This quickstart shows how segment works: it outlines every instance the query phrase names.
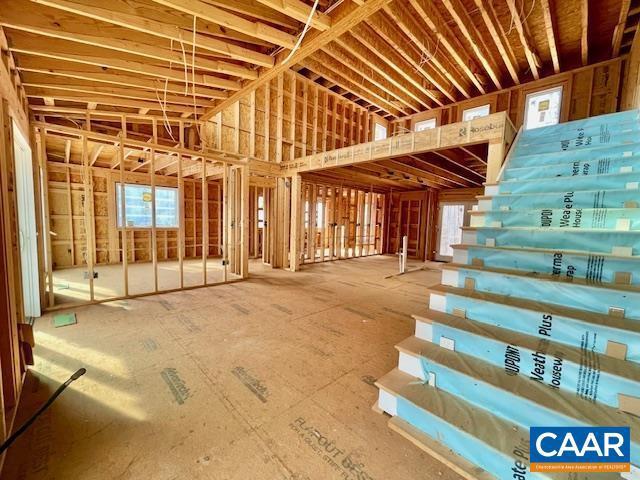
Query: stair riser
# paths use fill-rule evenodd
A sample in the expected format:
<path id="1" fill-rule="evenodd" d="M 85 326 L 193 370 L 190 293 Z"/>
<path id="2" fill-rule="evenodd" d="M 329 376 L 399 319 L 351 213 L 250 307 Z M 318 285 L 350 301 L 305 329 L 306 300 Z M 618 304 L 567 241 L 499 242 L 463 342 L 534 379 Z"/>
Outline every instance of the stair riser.
<path id="1" fill-rule="evenodd" d="M 611 132 L 605 131 L 591 134 L 581 132 L 577 137 L 561 139 L 556 137 L 555 141 L 551 141 L 548 143 L 534 144 L 518 146 L 514 152 L 515 158 L 533 155 L 555 154 L 559 156 L 566 152 L 578 151 L 605 147 L 609 148 L 633 143 L 638 141 L 638 133 L 633 131 L 623 132 Z"/>
<path id="2" fill-rule="evenodd" d="M 565 138 L 575 138 L 581 130 L 591 132 L 605 128 L 616 131 L 624 130 L 628 128 L 637 128 L 640 117 L 637 110 L 630 110 L 623 112 L 617 112 L 564 123 L 556 125 L 523 131 L 520 137 L 520 143 L 527 145 L 547 138 L 551 136 L 562 136 Z"/>
<path id="3" fill-rule="evenodd" d="M 465 270 L 450 270 L 444 269 L 442 277 L 442 284 L 458 288 L 465 288 L 465 283 L 472 279 L 476 291 L 492 293 L 507 296 L 518 297 L 540 302 L 608 315 L 610 308 L 623 309 L 627 319 L 640 320 L 640 293 L 610 289 L 605 289 L 566 282 L 555 282 L 540 280 L 535 278 L 511 276 L 487 271 Z"/>
<path id="4" fill-rule="evenodd" d="M 436 323 L 428 324 L 416 321 L 416 337 L 442 345 L 454 340 L 454 351 L 474 356 L 501 368 L 510 375 L 519 375 L 548 386 L 552 389 L 559 389 L 575 394 L 579 397 L 618 408 L 618 392 L 632 396 L 638 394 L 637 384 L 633 381 L 600 371 L 597 360 L 591 352 L 583 350 L 584 355 L 582 365 L 564 359 L 561 353 L 556 355 L 546 341 L 542 340 L 537 351 L 509 344 L 490 338 Z"/>
<path id="5" fill-rule="evenodd" d="M 573 177 L 589 176 L 637 171 L 640 166 L 640 161 L 635 157 L 629 157 L 613 161 L 609 159 L 601 159 L 597 161 L 576 162 L 559 165 L 551 165 L 543 169 L 539 167 L 527 168 L 510 168 L 506 170 L 503 179 L 506 180 L 530 180 L 539 178 L 562 177 L 568 180 L 573 179 Z"/>
<path id="6" fill-rule="evenodd" d="M 554 410 L 548 409 L 518 394 L 481 381 L 477 378 L 465 374 L 442 365 L 430 359 L 423 357 L 416 357 L 400 351 L 398 367 L 401 371 L 425 381 L 435 378 L 435 386 L 468 402 L 527 429 L 533 425 L 589 426 L 587 424 Z M 640 446 L 632 442 L 631 446 L 632 458 L 640 458 Z M 544 390 L 547 395 L 555 395 L 552 387 Z M 401 410 L 400 405 L 397 412 L 401 417 Z"/>
<path id="7" fill-rule="evenodd" d="M 513 478 L 515 464 L 526 466 L 523 478 L 530 480 L 549 480 L 547 475 L 529 472 L 528 461 L 529 443 L 528 436 L 521 439 L 521 446 L 514 445 L 514 456 L 508 456 L 492 448 L 477 438 L 461 430 L 438 416 L 418 407 L 400 396 L 394 398 L 394 407 L 398 416 L 434 439 L 438 441 L 462 457 L 479 466 L 499 479 Z M 387 398 L 386 403 L 391 403 Z"/>
<path id="8" fill-rule="evenodd" d="M 638 188 L 638 184 L 640 184 L 640 172 L 636 172 L 608 175 L 603 175 L 572 177 L 570 182 L 565 178 L 560 177 L 540 179 L 536 179 L 525 181 L 502 182 L 499 186 L 498 190 L 500 194 L 546 193 L 551 192 L 565 192 L 569 184 L 573 191 L 590 190 L 635 190 L 636 195 L 640 195 Z"/>
<path id="9" fill-rule="evenodd" d="M 640 155 L 640 143 L 610 147 L 599 148 L 588 150 L 579 150 L 563 152 L 562 154 L 548 154 L 517 157 L 513 157 L 509 160 L 508 169 L 517 168 L 542 168 L 540 167 L 577 162 L 596 162 L 601 159 L 608 159 L 613 162 L 626 158 L 638 158 Z"/>
<path id="10" fill-rule="evenodd" d="M 493 303 L 455 295 L 441 295 L 431 294 L 429 308 L 449 314 L 454 314 L 458 311 L 464 311 L 467 318 L 483 323 L 523 333 L 538 338 L 556 342 L 580 348 L 584 345 L 595 352 L 605 354 L 608 341 L 620 343 L 627 346 L 627 361 L 640 362 L 640 333 L 620 330 L 604 325 L 587 323 L 577 319 L 517 308 L 506 305 Z"/>
<path id="11" fill-rule="evenodd" d="M 577 229 L 569 229 L 565 231 L 535 230 L 510 230 L 495 228 L 490 228 L 477 231 L 463 231 L 463 244 L 475 245 L 554 249 L 560 249 L 568 247 L 572 250 L 625 256 L 640 256 L 640 235 L 633 233 L 611 232 L 607 231 L 597 232 L 584 232 Z"/>
<path id="12" fill-rule="evenodd" d="M 624 231 L 633 230 L 640 230 L 640 209 L 633 208 L 619 209 L 589 209 L 575 208 L 571 202 L 565 210 L 547 208 L 543 209 L 500 211 L 495 211 L 480 213 L 474 213 L 471 217 L 471 226 L 522 227 L 548 228 L 587 229 L 620 230 Z"/>
<path id="13" fill-rule="evenodd" d="M 605 208 L 622 208 L 627 204 L 635 203 L 640 205 L 639 191 L 635 190 L 625 190 L 560 192 L 551 194 L 509 195 L 496 196 L 490 199 L 480 199 L 478 211 L 500 210 L 504 208 L 511 210 L 520 210 L 550 208 L 564 208 L 569 201 L 574 209 Z"/>
<path id="14" fill-rule="evenodd" d="M 471 265 L 473 261 L 481 261 L 487 268 L 496 268 L 520 270 L 524 272 L 534 272 L 547 275 L 552 275 L 558 278 L 578 278 L 592 281 L 596 284 L 613 284 L 616 280 L 616 273 L 629 274 L 631 285 L 640 285 L 640 259 L 633 261 L 624 260 L 598 255 L 581 256 L 562 252 L 551 253 L 484 249 L 485 248 L 470 248 L 467 250 L 455 249 L 453 259 L 455 263 Z"/>

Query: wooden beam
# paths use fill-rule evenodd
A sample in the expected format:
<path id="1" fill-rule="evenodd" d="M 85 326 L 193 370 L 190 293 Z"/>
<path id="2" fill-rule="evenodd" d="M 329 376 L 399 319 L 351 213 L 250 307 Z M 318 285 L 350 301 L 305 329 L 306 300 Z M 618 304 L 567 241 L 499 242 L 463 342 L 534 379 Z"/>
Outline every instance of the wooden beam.
<path id="1" fill-rule="evenodd" d="M 43 129 L 49 136 L 56 135 L 66 138 L 70 135 L 79 138 L 87 137 L 90 141 L 94 141 L 103 143 L 116 145 L 122 141 L 126 146 L 141 150 L 153 148 L 158 152 L 170 153 L 186 155 L 194 159 L 199 159 L 204 156 L 212 162 L 218 162 L 227 163 L 235 165 L 243 165 L 247 163 L 246 157 L 230 152 L 207 149 L 203 151 L 197 151 L 185 148 L 181 148 L 137 140 L 126 137 L 122 140 L 115 136 L 85 130 L 51 123 L 41 122 L 33 122 L 33 126 Z"/>
<path id="2" fill-rule="evenodd" d="M 560 72 L 560 63 L 557 44 L 555 37 L 555 28 L 553 14 L 551 9 L 552 5 L 550 4 L 555 0 L 541 0 L 541 4 L 543 11 L 546 35 L 549 46 L 555 74 Z"/>
<path id="3" fill-rule="evenodd" d="M 42 36 L 70 41 L 126 53 L 132 53 L 163 62 L 181 65 L 190 65 L 191 58 L 185 58 L 178 50 L 174 51 L 158 45 L 153 37 L 116 26 L 105 29 L 103 23 L 95 20 L 68 14 L 48 7 L 31 5 L 28 10 L 24 10 L 24 2 L 20 0 L 8 0 L 6 7 L 0 13 L 0 23 L 6 27 L 35 34 Z M 196 60 L 196 69 L 251 79 L 257 78 L 257 72 L 250 68 L 228 62 L 212 60 L 198 56 Z M 55 17 L 55 22 L 51 22 L 50 17 Z"/>
<path id="4" fill-rule="evenodd" d="M 589 22 L 589 0 L 581 0 L 580 5 L 581 31 L 581 53 L 582 65 L 585 66 L 588 64 L 589 60 L 588 30 Z"/>
<path id="5" fill-rule="evenodd" d="M 618 21 L 614 30 L 612 41 L 612 58 L 615 58 L 619 56 L 623 37 L 624 35 L 630 8 L 631 0 L 622 0 L 620 10 Z"/>
<path id="6" fill-rule="evenodd" d="M 35 82 L 27 81 L 23 85 L 27 87 L 57 91 L 87 94 L 88 95 L 96 95 L 94 103 L 101 104 L 100 99 L 102 95 L 132 99 L 145 101 L 156 102 L 154 110 L 161 110 L 161 103 L 167 107 L 170 111 L 172 104 L 192 106 L 193 108 L 194 102 L 193 97 L 180 95 L 170 94 L 164 95 L 163 92 L 150 92 L 142 90 L 113 87 L 98 87 L 86 86 L 86 84 L 79 84 L 72 82 L 66 83 Z M 200 107 L 208 107 L 213 105 L 213 102 L 197 97 L 195 104 Z"/>
<path id="7" fill-rule="evenodd" d="M 155 65 L 141 61 L 138 56 L 121 54 L 117 58 L 110 54 L 108 50 L 86 45 L 72 43 L 57 39 L 50 39 L 45 43 L 37 35 L 23 33 L 12 35 L 13 44 L 10 51 L 73 62 L 120 70 L 127 72 L 171 80 L 178 82 L 184 82 L 184 74 L 181 70 Z M 240 84 L 235 81 L 209 75 L 197 74 L 194 80 L 197 85 L 234 90 L 240 89 Z"/>
<path id="8" fill-rule="evenodd" d="M 339 5 L 332 16 L 332 27 L 323 32 L 315 31 L 308 32 L 303 42 L 285 65 L 284 61 L 288 56 L 288 52 L 282 52 L 277 55 L 276 65 L 270 69 L 261 69 L 260 76 L 257 80 L 246 83 L 241 90 L 235 93 L 227 99 L 208 111 L 201 119 L 205 120 L 209 119 L 217 113 L 222 111 L 260 86 L 268 82 L 293 65 L 302 61 L 344 33 L 350 30 L 361 21 L 385 6 L 390 0 L 368 0 L 363 6 L 355 6 L 350 2 L 346 2 Z"/>
<path id="9" fill-rule="evenodd" d="M 222 26 L 271 43 L 291 49 L 295 46 L 296 41 L 295 37 L 279 29 L 262 22 L 252 21 L 223 9 L 211 5 L 199 0 L 152 0 L 155 2 L 182 12 L 187 14 Z"/>
<path id="10" fill-rule="evenodd" d="M 351 32 L 359 40 L 375 52 L 385 52 L 385 58 L 392 59 L 399 54 L 409 65 L 408 70 L 418 72 L 452 101 L 457 101 L 452 87 L 453 83 L 438 67 L 439 61 L 431 62 L 424 62 L 424 55 L 417 51 L 416 45 L 406 41 L 406 26 L 403 30 L 405 35 L 398 31 L 398 25 L 402 28 L 402 24 L 397 24 L 383 16 L 378 14 L 368 18 L 365 24 L 360 25 Z M 417 38 L 423 37 L 423 33 L 417 32 Z M 392 55 L 388 51 L 389 47 L 393 51 Z M 410 19 L 407 23 L 414 23 Z M 398 18 L 392 18 L 399 22 Z"/>
<path id="11" fill-rule="evenodd" d="M 397 89 L 403 92 L 426 108 L 430 108 L 430 102 L 424 98 L 427 97 L 436 102 L 441 95 L 441 92 L 435 89 L 431 89 L 425 88 L 419 80 L 414 75 L 407 75 L 409 79 L 405 78 L 403 75 L 393 68 L 386 64 L 384 60 L 372 58 L 371 51 L 363 45 L 356 39 L 347 34 L 345 34 L 326 47 L 329 53 L 335 52 L 335 47 L 339 46 L 353 58 L 358 60 L 360 64 L 366 65 L 383 77 Z M 379 51 L 374 53 L 379 55 Z"/>
<path id="12" fill-rule="evenodd" d="M 524 21 L 521 17 L 517 6 L 514 0 L 506 0 L 508 6 L 517 32 L 525 52 L 526 57 L 533 76 L 537 81 L 540 77 L 538 67 L 539 61 L 535 52 L 531 44 L 531 41 L 526 33 Z"/>
<path id="13" fill-rule="evenodd" d="M 364 62 L 350 54 L 350 53 L 334 42 L 323 49 L 322 51 L 329 55 L 334 59 L 341 62 L 344 66 L 346 75 L 348 67 L 354 71 L 356 79 L 353 74 L 349 74 L 349 78 L 353 81 L 357 83 L 358 78 L 362 80 L 367 80 L 390 96 L 395 98 L 406 106 L 417 112 L 421 111 L 428 107 L 429 103 L 422 97 L 415 98 L 410 95 L 404 95 L 404 89 L 398 89 L 395 83 L 391 82 L 389 75 L 380 75 L 378 70 L 373 65 L 375 64 L 371 60 Z"/>
<path id="14" fill-rule="evenodd" d="M 311 13 L 312 8 L 307 4 L 299 0 L 256 0 L 260 3 L 291 17 L 305 24 Z M 317 10 L 313 14 L 311 25 L 312 27 L 323 31 L 331 27 L 331 18 L 327 15 Z"/>
<path id="15" fill-rule="evenodd" d="M 374 163 L 361 164 L 349 167 L 358 170 L 363 169 L 377 172 L 387 179 L 406 182 L 410 182 L 422 187 L 439 188 L 456 188 L 455 182 L 448 182 L 441 179 L 436 176 L 418 169 L 408 167 L 401 163 L 388 160 Z"/>
<path id="16" fill-rule="evenodd" d="M 418 180 L 423 181 L 427 180 L 435 184 L 441 188 L 454 188 L 467 186 L 469 184 L 455 180 L 450 180 L 446 175 L 447 171 L 443 174 L 437 173 L 438 169 L 434 168 L 430 168 L 426 165 L 422 168 L 418 168 L 408 165 L 397 159 L 392 159 L 378 162 L 378 164 L 390 170 L 398 172 L 404 175 L 410 175 L 415 176 Z"/>
<path id="17" fill-rule="evenodd" d="M 461 69 L 482 94 L 486 93 L 484 86 L 479 80 L 472 68 L 475 62 L 467 53 L 445 22 L 431 0 L 409 0 L 411 5 L 415 9 L 435 35 L 438 41 L 455 61 Z M 402 11 L 405 11 L 401 5 Z"/>
<path id="18" fill-rule="evenodd" d="M 463 161 L 459 162 L 451 158 L 451 154 L 437 151 L 421 155 L 409 155 L 407 162 L 419 168 L 423 165 L 435 166 L 446 172 L 449 177 L 455 178 L 480 186 L 484 178 L 484 174 L 478 172 L 469 167 L 469 165 L 464 165 Z"/>
<path id="19" fill-rule="evenodd" d="M 503 41 L 497 26 L 497 19 L 493 16 L 493 12 L 484 5 L 484 0 L 475 0 L 476 7 L 477 7 L 488 30 L 490 35 L 494 42 L 507 68 L 512 79 L 516 85 L 520 84 L 516 61 L 512 58 Z"/>
<path id="20" fill-rule="evenodd" d="M 67 139 L 66 141 L 65 139 L 65 163 L 69 164 L 70 162 L 71 152 L 71 148 L 72 144 L 71 140 Z M 44 134 L 42 138 L 46 138 L 46 134 Z"/>
<path id="21" fill-rule="evenodd" d="M 408 94 L 424 103 L 423 96 L 425 95 L 438 105 L 443 106 L 442 96 L 446 96 L 451 99 L 455 98 L 452 94 L 446 93 L 451 88 L 446 80 L 440 84 L 431 74 L 420 67 L 419 63 L 414 63 L 412 58 L 407 58 L 404 53 L 394 48 L 383 39 L 372 33 L 369 27 L 365 25 L 361 25 L 349 33 L 345 34 L 335 42 L 361 60 L 369 64 L 398 88 L 403 90 Z M 428 81 L 434 80 L 436 82 L 428 84 L 420 74 L 424 75 Z M 372 58 L 372 52 L 377 56 Z"/>
<path id="22" fill-rule="evenodd" d="M 388 94 L 370 83 L 363 78 L 359 84 L 346 76 L 347 70 L 343 64 L 323 52 L 318 52 L 312 58 L 310 57 L 301 62 L 305 67 L 321 75 L 336 84 L 359 96 L 372 104 L 397 117 L 413 113 L 412 111 L 398 105 L 396 100 L 392 98 L 390 99 Z"/>
<path id="23" fill-rule="evenodd" d="M 477 34 L 477 30 L 463 5 L 457 0 L 443 0 L 444 7 L 447 7 L 449 14 L 452 16 L 458 27 L 482 65 L 491 78 L 498 90 L 503 88 L 499 78 L 500 74 L 490 58 L 490 52 L 487 48 L 487 56 L 480 47 L 482 46 L 484 42 L 481 35 Z"/>
<path id="24" fill-rule="evenodd" d="M 103 8 L 104 4 L 101 0 L 85 0 L 81 2 L 76 0 L 31 0 L 37 3 L 64 10 L 73 13 L 163 38 L 187 45 L 192 46 L 194 41 L 199 49 L 207 50 L 219 54 L 265 67 L 274 66 L 274 59 L 268 55 L 228 42 L 223 41 L 198 33 L 194 37 L 192 31 L 187 28 L 179 27 L 177 23 L 166 23 L 158 21 L 150 17 L 128 12 L 121 9 L 118 3 L 110 4 L 108 8 Z M 171 19 L 164 11 L 162 17 Z"/>
<path id="25" fill-rule="evenodd" d="M 89 165 L 92 166 L 95 164 L 101 153 L 105 147 L 105 145 L 101 144 L 95 144 L 92 149 L 91 153 L 89 157 Z"/>
<path id="26" fill-rule="evenodd" d="M 25 89 L 28 97 L 37 98 L 43 98 L 48 97 L 68 101 L 88 104 L 94 102 L 103 105 L 107 105 L 136 108 L 146 108 L 157 111 L 161 110 L 160 105 L 157 103 L 147 101 L 125 98 L 109 95 L 100 95 L 69 91 L 29 87 Z M 167 104 L 166 109 L 172 111 L 184 113 L 190 115 L 194 113 L 194 108 L 191 106 Z M 197 108 L 195 110 L 197 114 L 203 114 L 205 109 Z"/>
<path id="27" fill-rule="evenodd" d="M 505 111 L 493 114 L 467 122 L 458 122 L 419 132 L 413 132 L 381 140 L 321 153 L 297 159 L 293 162 L 282 166 L 286 173 L 315 171 L 330 168 L 364 163 L 432 151 L 477 144 L 502 141 L 504 144 L 505 139 L 512 139 L 515 134 Z"/>
<path id="28" fill-rule="evenodd" d="M 299 22 L 289 16 L 268 7 L 260 4 L 255 0 L 207 0 L 207 3 L 214 5 L 239 14 L 246 17 L 254 17 L 275 26 L 282 27 L 291 31 L 295 30 L 299 27 Z"/>
<path id="29" fill-rule="evenodd" d="M 165 92 L 165 82 L 159 79 L 151 79 L 144 77 L 115 72 L 103 67 L 28 55 L 21 55 L 20 64 L 17 68 L 22 74 L 22 78 L 28 80 L 32 83 L 43 83 L 69 85 L 114 85 L 132 88 L 139 88 L 156 92 Z M 195 96 L 210 99 L 223 99 L 228 97 L 228 92 L 195 85 Z M 166 93 L 184 95 L 185 90 L 184 81 L 180 84 L 170 80 L 166 85 Z M 192 94 L 191 87 L 188 95 Z"/>

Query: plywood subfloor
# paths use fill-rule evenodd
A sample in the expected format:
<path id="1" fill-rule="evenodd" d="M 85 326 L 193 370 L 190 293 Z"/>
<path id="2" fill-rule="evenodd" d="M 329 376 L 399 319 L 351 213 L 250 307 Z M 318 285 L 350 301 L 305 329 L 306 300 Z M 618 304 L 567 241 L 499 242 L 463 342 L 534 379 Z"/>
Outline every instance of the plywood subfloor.
<path id="1" fill-rule="evenodd" d="M 396 257 L 371 257 L 309 266 L 294 274 L 253 265 L 253 278 L 245 282 L 98 305 L 75 308 L 78 324 L 54 329 L 49 315 L 36 321 L 36 365 L 30 372 L 19 414 L 18 424 L 76 368 L 87 367 L 87 374 L 74 384 L 10 451 L 3 478 L 31 480 L 54 479 L 227 479 L 250 480 L 295 479 L 456 479 L 460 477 L 386 427 L 388 418 L 371 411 L 378 392 L 373 382 L 398 364 L 394 344 L 413 333 L 411 314 L 426 308 L 426 287 L 440 282 L 439 270 L 423 271 L 389 279 L 383 278 L 398 270 Z"/>

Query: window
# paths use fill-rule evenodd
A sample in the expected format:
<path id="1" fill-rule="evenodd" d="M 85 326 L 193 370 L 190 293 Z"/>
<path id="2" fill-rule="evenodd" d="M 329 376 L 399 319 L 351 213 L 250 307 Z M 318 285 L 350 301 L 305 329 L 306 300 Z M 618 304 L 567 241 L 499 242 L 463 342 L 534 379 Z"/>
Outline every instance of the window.
<path id="1" fill-rule="evenodd" d="M 482 117 L 490 115 L 490 105 L 488 104 L 477 107 L 471 108 L 463 110 L 462 121 L 470 121 Z"/>
<path id="2" fill-rule="evenodd" d="M 376 141 L 384 139 L 388 138 L 387 137 L 387 127 L 381 124 L 377 123 L 375 123 L 374 140 Z"/>
<path id="3" fill-rule="evenodd" d="M 464 224 L 465 210 L 466 206 L 463 204 L 453 204 L 449 205 L 443 205 L 441 210 L 440 229 L 439 256 L 444 257 L 451 257 L 453 254 L 453 248 L 450 246 L 458 244 L 462 241 L 462 230 L 461 228 Z"/>
<path id="4" fill-rule="evenodd" d="M 317 201 L 316 210 L 316 228 L 323 228 L 322 222 L 324 213 L 323 214 L 324 206 L 322 203 L 322 199 Z"/>
<path id="5" fill-rule="evenodd" d="M 416 122 L 414 126 L 414 131 L 417 132 L 436 128 L 436 120 L 437 119 L 433 118 L 427 120 Z"/>
<path id="6" fill-rule="evenodd" d="M 127 227 L 142 228 L 152 228 L 152 187 L 147 185 L 140 185 L 124 184 L 125 196 L 125 210 Z M 166 187 L 155 187 L 156 205 L 156 227 L 161 228 L 178 228 L 179 224 L 178 216 L 179 212 L 178 203 L 178 189 Z M 118 227 L 122 227 L 122 184 L 116 183 L 117 221 Z"/>
<path id="7" fill-rule="evenodd" d="M 257 211 L 258 217 L 258 228 L 260 229 L 264 228 L 265 221 L 264 198 L 261 194 L 258 197 L 258 207 Z"/>
<path id="8" fill-rule="evenodd" d="M 559 124 L 562 101 L 563 88 L 560 86 L 550 89 L 533 93 L 527 95 L 525 109 L 525 130 L 533 129 L 546 126 Z"/>

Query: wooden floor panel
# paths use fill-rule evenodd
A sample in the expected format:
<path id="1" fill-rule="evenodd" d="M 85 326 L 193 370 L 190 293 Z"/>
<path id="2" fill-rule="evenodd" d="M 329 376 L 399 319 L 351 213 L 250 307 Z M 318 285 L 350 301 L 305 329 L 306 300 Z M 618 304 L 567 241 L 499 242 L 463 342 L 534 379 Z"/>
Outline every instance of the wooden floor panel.
<path id="1" fill-rule="evenodd" d="M 426 288 L 439 282 L 438 264 L 429 264 L 426 270 L 385 279 L 398 270 L 396 257 L 371 257 L 303 267 L 299 274 L 267 269 L 259 263 L 252 264 L 252 278 L 245 282 L 76 308 L 78 324 L 54 329 L 50 314 L 36 321 L 36 365 L 30 372 L 19 414 L 18 424 L 76 369 L 85 366 L 88 373 L 66 391 L 10 450 L 3 478 L 31 480 L 68 479 L 357 479 L 460 478 L 458 475 L 387 428 L 387 418 L 370 411 L 378 393 L 373 383 L 398 362 L 393 345 L 414 332 L 411 314 L 426 306 Z"/>

